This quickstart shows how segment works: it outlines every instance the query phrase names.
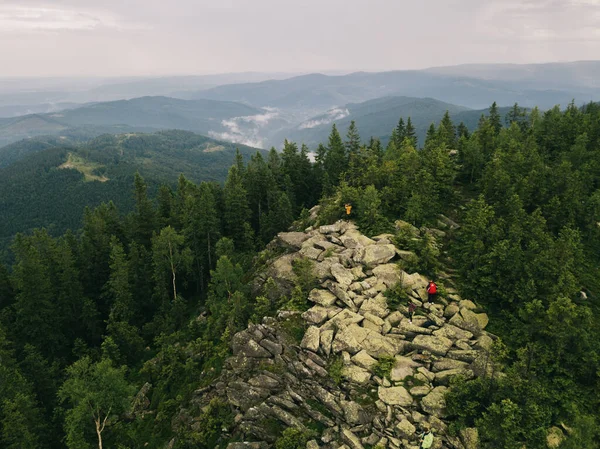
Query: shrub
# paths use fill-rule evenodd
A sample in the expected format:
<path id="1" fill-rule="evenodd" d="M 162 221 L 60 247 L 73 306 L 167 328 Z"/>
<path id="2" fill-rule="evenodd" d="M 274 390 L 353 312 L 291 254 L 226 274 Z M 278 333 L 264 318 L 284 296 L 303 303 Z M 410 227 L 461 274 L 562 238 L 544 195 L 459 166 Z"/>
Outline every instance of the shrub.
<path id="1" fill-rule="evenodd" d="M 390 357 L 384 356 L 379 359 L 377 364 L 373 368 L 374 374 L 382 378 L 387 378 L 389 381 L 391 378 L 391 371 L 396 361 L 394 357 Z"/>

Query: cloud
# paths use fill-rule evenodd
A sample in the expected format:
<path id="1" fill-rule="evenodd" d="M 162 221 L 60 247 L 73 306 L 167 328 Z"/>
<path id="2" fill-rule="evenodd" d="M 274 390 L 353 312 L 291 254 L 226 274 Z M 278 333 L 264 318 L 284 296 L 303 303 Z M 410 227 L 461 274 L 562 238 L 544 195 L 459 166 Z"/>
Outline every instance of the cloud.
<path id="1" fill-rule="evenodd" d="M 505 1 L 492 1 L 484 4 L 480 11 L 476 23 L 478 33 L 492 39 L 508 39 L 538 42 L 557 41 L 593 41 L 600 40 L 600 0 L 525 0 L 521 1 L 507 0 Z"/>
<path id="2" fill-rule="evenodd" d="M 229 141 L 259 148 L 263 147 L 265 143 L 264 139 L 261 135 L 265 127 L 271 123 L 275 119 L 280 118 L 280 112 L 277 108 L 264 107 L 265 112 L 261 114 L 235 117 L 231 119 L 223 120 L 220 124 L 227 130 L 222 132 L 210 131 L 209 136 L 216 139 Z"/>
<path id="3" fill-rule="evenodd" d="M 10 5 L 0 5 L 0 32 L 46 32 L 69 31 L 91 31 L 99 29 L 139 29 L 144 27 L 139 24 L 125 22 L 113 14 L 100 11 L 75 9 L 65 7 L 61 8 L 49 6 L 26 6 Z"/>
<path id="4" fill-rule="evenodd" d="M 309 129 L 317 127 L 317 126 L 329 124 L 335 121 L 340 120 L 350 115 L 349 109 L 345 108 L 335 108 L 330 110 L 321 118 L 305 122 L 300 125 L 298 129 Z"/>

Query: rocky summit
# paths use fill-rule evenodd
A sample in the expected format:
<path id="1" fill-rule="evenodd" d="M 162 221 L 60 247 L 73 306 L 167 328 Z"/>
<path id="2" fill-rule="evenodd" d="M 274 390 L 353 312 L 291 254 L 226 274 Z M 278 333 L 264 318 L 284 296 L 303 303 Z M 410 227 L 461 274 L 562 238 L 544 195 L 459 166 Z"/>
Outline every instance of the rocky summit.
<path id="1" fill-rule="evenodd" d="M 445 395 L 455 375 L 469 379 L 490 374 L 488 352 L 495 337 L 485 331 L 488 320 L 486 314 L 477 312 L 477 306 L 472 301 L 462 299 L 452 287 L 451 276 L 444 280 L 444 287 L 433 304 L 425 304 L 427 279 L 420 274 L 403 271 L 401 261 L 412 255 L 403 248 L 395 248 L 389 234 L 370 238 L 361 234 L 353 223 L 341 221 L 332 225 L 296 232 L 280 233 L 271 246 L 285 249 L 285 253 L 269 262 L 265 275 L 284 283 L 292 271 L 292 260 L 305 257 L 314 261 L 313 271 L 320 286 L 309 292 L 308 299 L 313 306 L 304 312 L 280 310 L 277 317 L 265 317 L 260 324 L 252 324 L 232 338 L 232 355 L 228 360 L 219 381 L 199 392 L 191 402 L 205 407 L 214 398 L 227 402 L 235 413 L 234 427 L 225 430 L 240 442 L 228 444 L 229 449 L 272 447 L 280 430 L 292 427 L 311 434 L 307 449 L 419 448 L 419 433 L 430 427 L 435 435 L 434 448 L 470 449 L 478 447 L 476 429 L 466 429 L 459 437 L 449 435 L 445 406 Z M 413 320 L 409 321 L 405 301 L 394 307 L 387 301 L 386 290 L 399 285 L 418 307 Z"/>

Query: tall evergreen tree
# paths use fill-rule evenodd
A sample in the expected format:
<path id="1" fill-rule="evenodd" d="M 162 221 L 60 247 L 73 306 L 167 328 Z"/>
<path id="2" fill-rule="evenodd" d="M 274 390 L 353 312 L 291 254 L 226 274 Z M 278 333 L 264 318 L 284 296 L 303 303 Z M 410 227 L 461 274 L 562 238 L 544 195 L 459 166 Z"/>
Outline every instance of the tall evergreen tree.
<path id="1" fill-rule="evenodd" d="M 492 127 L 495 133 L 497 136 L 502 128 L 502 124 L 501 119 L 496 102 L 495 103 L 494 101 L 489 110 L 489 120 Z"/>
<path id="2" fill-rule="evenodd" d="M 418 144 L 417 139 L 416 130 L 412 123 L 410 115 L 407 120 L 406 126 L 405 137 L 407 138 L 411 141 L 411 145 L 416 149 Z"/>
<path id="3" fill-rule="evenodd" d="M 133 215 L 133 226 L 134 224 L 133 235 L 134 239 L 148 248 L 150 247 L 151 239 L 153 234 L 157 228 L 157 215 L 152 203 L 148 196 L 147 192 L 148 188 L 146 183 L 139 173 L 136 172 L 134 180 L 135 211 Z"/>
<path id="4" fill-rule="evenodd" d="M 404 119 L 401 117 L 396 128 L 395 138 L 394 142 L 397 148 L 401 147 L 404 140 L 407 137 L 406 132 L 407 131 L 406 126 L 404 122 Z"/>
<path id="5" fill-rule="evenodd" d="M 248 204 L 247 192 L 243 185 L 242 177 L 237 166 L 235 165 L 230 168 L 223 192 L 223 221 L 225 234 L 233 240 L 237 250 L 244 251 L 251 249 L 252 242 L 248 235 L 249 221 L 251 213 Z"/>
<path id="6" fill-rule="evenodd" d="M 345 145 L 346 148 L 346 152 L 349 158 L 352 154 L 356 154 L 359 150 L 361 142 L 360 136 L 356 124 L 354 120 L 352 120 L 349 126 L 347 133 Z"/>
<path id="7" fill-rule="evenodd" d="M 335 124 L 332 125 L 332 130 L 329 137 L 328 149 L 324 165 L 330 181 L 334 184 L 338 184 L 342 173 L 347 169 L 348 161 L 343 142 Z"/>

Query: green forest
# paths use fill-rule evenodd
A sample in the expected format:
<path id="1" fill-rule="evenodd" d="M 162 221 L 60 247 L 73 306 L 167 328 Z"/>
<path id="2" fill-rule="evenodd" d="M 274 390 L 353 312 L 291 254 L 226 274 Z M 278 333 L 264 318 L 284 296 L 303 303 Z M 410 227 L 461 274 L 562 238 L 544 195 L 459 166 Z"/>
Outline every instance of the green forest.
<path id="1" fill-rule="evenodd" d="M 227 429 L 234 417 L 218 403 L 206 409 L 195 425 L 173 421 L 192 393 L 215 381 L 230 350 L 230 340 L 236 332 L 281 308 L 304 309 L 312 280 L 306 264 L 296 264 L 297 284 L 289 298 L 252 289 L 254 274 L 273 252 L 266 246 L 277 233 L 293 226 L 300 231 L 307 226 L 310 208 L 320 203 L 319 224 L 330 224 L 345 216 L 344 204 L 352 203 L 352 218 L 367 236 L 394 230 L 393 222 L 399 218 L 417 226 L 435 226 L 441 213 L 461 225 L 446 235 L 441 252 L 420 248 L 422 268 L 434 277 L 442 263 L 456 270 L 461 294 L 483 304 L 490 318 L 489 330 L 500 337 L 493 354 L 504 375 L 454 383 L 446 402 L 456 432 L 462 427 L 478 427 L 483 449 L 546 448 L 546 430 L 555 424 L 569 430 L 561 448 L 597 448 L 600 440 L 600 186 L 600 105 L 556 107 L 543 113 L 515 106 L 503 117 L 494 103 L 473 132 L 446 113 L 437 124 L 430 125 L 423 147 L 419 149 L 412 121 L 402 118 L 385 147 L 375 138 L 362 140 L 357 122 L 341 133 L 334 125 L 328 140 L 319 146 L 312 161 L 307 147 L 286 141 L 282 152 L 236 154 L 223 185 L 197 179 L 184 171 L 175 188 L 166 183 L 151 189 L 143 169 L 127 182 L 131 213 L 104 195 L 100 206 L 81 210 L 81 227 L 72 221 L 62 236 L 42 228 L 16 234 L 10 245 L 10 264 L 0 267 L 0 448 L 83 449 L 100 446 L 123 449 L 151 448 L 202 448 L 227 447 Z M 140 394 L 150 383 L 149 403 L 140 407 Z M 295 447 L 287 434 L 281 437 L 276 447 Z M 136 151 L 147 151 L 144 139 L 136 139 Z M 115 156 L 116 149 L 105 152 L 107 165 Z M 155 161 L 151 170 L 159 170 L 163 162 Z M 396 240 L 407 239 L 397 230 Z"/>

